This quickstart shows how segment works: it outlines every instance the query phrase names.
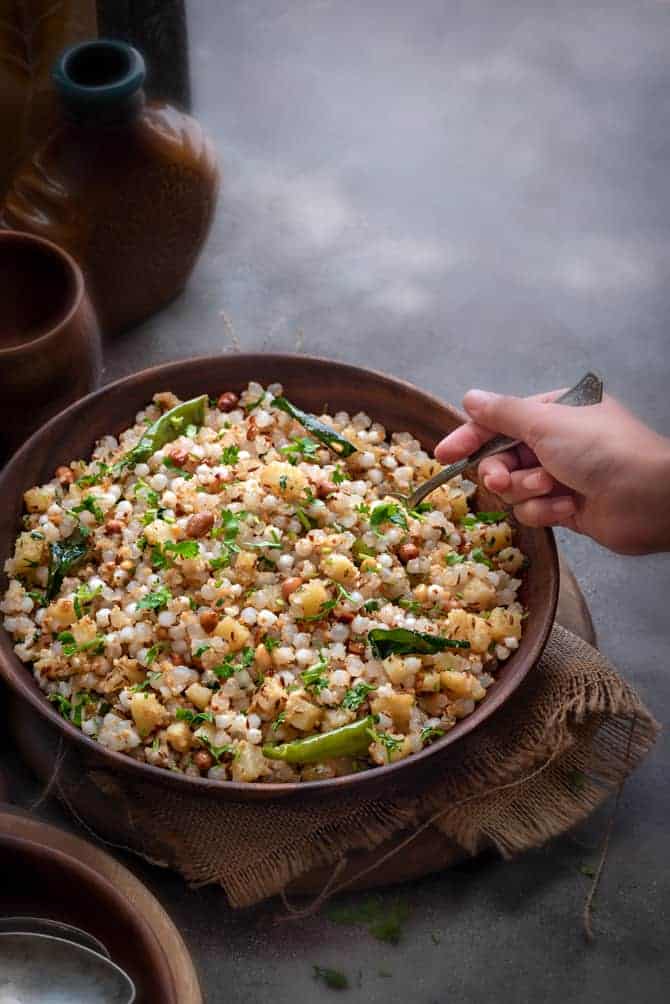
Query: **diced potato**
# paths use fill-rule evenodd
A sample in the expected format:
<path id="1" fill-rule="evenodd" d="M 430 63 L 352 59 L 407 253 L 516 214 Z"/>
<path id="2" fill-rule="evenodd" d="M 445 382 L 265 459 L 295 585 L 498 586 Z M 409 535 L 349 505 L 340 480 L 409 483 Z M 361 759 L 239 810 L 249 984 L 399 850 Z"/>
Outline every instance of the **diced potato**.
<path id="1" fill-rule="evenodd" d="M 47 560 L 47 545 L 44 539 L 33 537 L 30 532 L 24 532 L 19 537 L 16 544 L 14 556 L 14 566 L 16 574 L 29 577 L 36 567 L 45 564 Z"/>
<path id="2" fill-rule="evenodd" d="M 256 713 L 264 721 L 274 720 L 285 705 L 287 697 L 287 692 L 278 677 L 267 677 L 259 691 L 255 694 L 250 707 L 250 712 Z"/>
<path id="3" fill-rule="evenodd" d="M 356 716 L 355 712 L 344 708 L 340 708 L 326 709 L 323 714 L 322 725 L 323 731 L 330 731 L 334 729 L 345 725 L 354 720 Z"/>
<path id="4" fill-rule="evenodd" d="M 447 619 L 447 628 L 449 636 L 454 639 L 469 641 L 473 652 L 480 653 L 487 650 L 491 640 L 491 634 L 487 621 L 461 609 L 451 610 Z"/>
<path id="5" fill-rule="evenodd" d="M 55 499 L 56 493 L 55 487 L 51 485 L 33 487 L 24 493 L 24 501 L 27 511 L 33 513 L 42 513 L 46 511 Z"/>
<path id="6" fill-rule="evenodd" d="M 497 642 L 502 640 L 507 637 L 521 638 L 522 628 L 521 613 L 517 611 L 511 611 L 507 608 L 497 607 L 491 612 L 488 623 L 492 639 Z"/>
<path id="7" fill-rule="evenodd" d="M 306 699 L 304 691 L 298 690 L 288 695 L 285 721 L 302 732 L 312 732 L 322 717 L 322 709 L 316 706 Z"/>
<path id="8" fill-rule="evenodd" d="M 414 695 L 402 693 L 393 693 L 388 695 L 375 697 L 371 702 L 371 708 L 374 714 L 385 714 L 392 718 L 395 729 L 399 732 L 406 733 L 409 729 L 410 713 L 414 703 Z"/>
<path id="9" fill-rule="evenodd" d="M 166 731 L 167 741 L 177 752 L 186 752 L 191 748 L 192 742 L 192 735 L 191 730 L 186 722 L 180 721 L 169 725 Z"/>
<path id="10" fill-rule="evenodd" d="M 389 763 L 395 762 L 408 756 L 412 751 L 411 742 L 409 737 L 392 734 L 395 739 L 399 740 L 399 748 L 391 751 L 381 743 L 373 742 L 369 751 L 371 759 L 380 766 Z"/>
<path id="11" fill-rule="evenodd" d="M 168 712 L 153 693 L 145 691 L 133 694 L 129 702 L 131 714 L 140 736 L 144 738 L 156 728 L 167 723 L 169 716 Z"/>
<path id="12" fill-rule="evenodd" d="M 479 546 L 486 554 L 493 555 L 510 546 L 512 541 L 512 533 L 511 528 L 507 522 L 499 522 L 501 523 L 490 525 L 485 525 L 471 531 L 471 539 L 475 546 Z"/>
<path id="13" fill-rule="evenodd" d="M 159 544 L 163 544 L 169 540 L 173 540 L 173 525 L 162 520 L 155 519 L 144 528 L 144 535 L 148 543 L 152 545 Z"/>
<path id="14" fill-rule="evenodd" d="M 204 711 L 208 706 L 211 700 L 212 695 L 212 691 L 208 688 L 198 683 L 193 683 L 185 691 L 186 696 L 199 710 Z"/>
<path id="15" fill-rule="evenodd" d="M 475 677 L 472 681 L 471 694 L 471 698 L 476 701 L 481 701 L 486 695 L 486 690 Z"/>
<path id="16" fill-rule="evenodd" d="M 323 583 L 319 579 L 314 579 L 304 584 L 290 596 L 290 600 L 291 604 L 299 607 L 305 617 L 312 617 L 319 613 L 324 604 L 328 601 L 329 595 Z"/>
<path id="17" fill-rule="evenodd" d="M 471 606 L 475 606 L 481 609 L 488 609 L 494 605 L 496 597 L 496 591 L 494 586 L 488 581 L 472 576 L 461 589 L 464 604 Z"/>
<path id="18" fill-rule="evenodd" d="M 229 616 L 225 616 L 217 625 L 213 633 L 216 636 L 223 638 L 228 644 L 231 651 L 234 652 L 239 650 L 246 646 L 250 637 L 250 633 L 246 626 Z"/>
<path id="19" fill-rule="evenodd" d="M 95 640 L 97 636 L 97 629 L 95 623 L 88 614 L 80 620 L 76 622 L 72 625 L 72 633 L 76 644 L 79 646 L 85 645 Z"/>
<path id="20" fill-rule="evenodd" d="M 429 695 L 421 695 L 419 702 L 421 708 L 432 717 L 441 717 L 449 703 L 449 699 L 447 695 L 443 693 L 436 693 Z"/>
<path id="21" fill-rule="evenodd" d="M 236 556 L 234 568 L 238 580 L 247 581 L 254 571 L 258 558 L 258 554 L 250 551 L 242 550 Z"/>
<path id="22" fill-rule="evenodd" d="M 330 578 L 344 585 L 351 585 L 355 582 L 357 575 L 357 570 L 355 566 L 345 555 L 338 553 L 332 553 L 323 558 L 321 562 L 321 567 L 324 573 Z"/>
<path id="23" fill-rule="evenodd" d="M 451 694 L 458 698 L 463 697 L 472 697 L 472 691 L 473 677 L 465 673 L 456 671 L 451 671 L 447 670 L 442 672 L 440 676 L 441 686 Z"/>
<path id="24" fill-rule="evenodd" d="M 304 495 L 308 482 L 302 471 L 287 462 L 273 461 L 262 470 L 261 477 L 262 484 L 280 499 L 285 500 L 297 501 Z"/>
<path id="25" fill-rule="evenodd" d="M 440 673 L 437 671 L 429 672 L 420 673 L 417 677 L 415 687 L 418 692 L 436 692 L 440 690 L 441 683 L 440 678 Z"/>
<path id="26" fill-rule="evenodd" d="M 446 485 L 439 488 L 430 495 L 430 504 L 436 509 L 440 511 L 450 519 L 453 514 L 453 510 L 451 494 L 452 490 Z M 437 470 L 441 469 L 441 465 L 436 464 Z"/>
<path id="27" fill-rule="evenodd" d="M 57 633 L 69 627 L 76 619 L 76 615 L 72 599 L 68 598 L 62 598 L 50 604 L 45 613 L 44 626 L 47 630 Z"/>
<path id="28" fill-rule="evenodd" d="M 233 781 L 246 782 L 255 781 L 260 777 L 269 774 L 269 767 L 260 747 L 244 740 L 239 743 L 237 750 L 237 754 L 232 764 L 231 772 Z"/>
<path id="29" fill-rule="evenodd" d="M 451 507 L 451 515 L 454 520 L 460 520 L 468 513 L 468 505 L 467 498 L 461 488 L 451 488 L 449 496 L 449 500 Z"/>
<path id="30" fill-rule="evenodd" d="M 402 657 L 395 655 L 391 655 L 383 661 L 384 670 L 390 682 L 395 686 L 411 686 L 415 675 L 413 671 L 408 670 Z"/>
<path id="31" fill-rule="evenodd" d="M 525 560 L 524 556 L 518 548 L 514 547 L 504 547 L 498 554 L 498 562 L 503 569 L 510 574 L 514 574 L 523 567 Z"/>

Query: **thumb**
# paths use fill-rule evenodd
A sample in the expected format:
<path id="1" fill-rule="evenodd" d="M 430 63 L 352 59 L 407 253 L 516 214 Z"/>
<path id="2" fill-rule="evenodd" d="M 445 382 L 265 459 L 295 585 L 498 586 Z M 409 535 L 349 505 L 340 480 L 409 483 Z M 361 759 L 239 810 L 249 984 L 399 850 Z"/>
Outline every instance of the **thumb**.
<path id="1" fill-rule="evenodd" d="M 501 433 L 524 442 L 532 449 L 541 437 L 550 418 L 547 407 L 547 397 L 542 400 L 535 398 L 522 398 L 502 395 L 480 390 L 471 390 L 465 395 L 463 402 L 465 409 L 475 422 L 497 433 Z"/>

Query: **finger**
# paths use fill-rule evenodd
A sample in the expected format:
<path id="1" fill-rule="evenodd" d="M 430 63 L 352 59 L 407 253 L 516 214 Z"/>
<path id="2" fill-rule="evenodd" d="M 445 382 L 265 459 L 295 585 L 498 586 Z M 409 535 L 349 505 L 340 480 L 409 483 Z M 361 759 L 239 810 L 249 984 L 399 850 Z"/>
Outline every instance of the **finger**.
<path id="1" fill-rule="evenodd" d="M 500 494 L 509 489 L 511 482 L 511 473 L 521 465 L 516 451 L 507 451 L 484 460 L 479 464 L 478 475 L 480 480 L 488 490 Z"/>
<path id="2" fill-rule="evenodd" d="M 554 491 L 556 483 L 552 476 L 540 466 L 529 470 L 527 468 L 509 473 L 509 485 L 503 490 L 497 492 L 506 503 L 516 505 L 531 499 L 548 495 Z"/>
<path id="3" fill-rule="evenodd" d="M 519 522 L 531 527 L 542 527 L 554 525 L 567 526 L 572 529 L 577 529 L 574 520 L 577 509 L 576 500 L 572 494 L 548 498 L 534 498 L 514 506 L 514 514 Z"/>
<path id="4" fill-rule="evenodd" d="M 554 391 L 531 398 L 521 398 L 500 395 L 480 390 L 471 390 L 465 395 L 463 403 L 466 410 L 476 425 L 508 435 L 525 443 L 532 449 L 545 430 L 548 417 L 547 406 L 561 391 Z"/>
<path id="5" fill-rule="evenodd" d="M 439 462 L 445 464 L 451 463 L 468 456 L 478 449 L 495 434 L 490 430 L 471 422 L 466 422 L 443 439 L 435 448 L 434 455 Z"/>

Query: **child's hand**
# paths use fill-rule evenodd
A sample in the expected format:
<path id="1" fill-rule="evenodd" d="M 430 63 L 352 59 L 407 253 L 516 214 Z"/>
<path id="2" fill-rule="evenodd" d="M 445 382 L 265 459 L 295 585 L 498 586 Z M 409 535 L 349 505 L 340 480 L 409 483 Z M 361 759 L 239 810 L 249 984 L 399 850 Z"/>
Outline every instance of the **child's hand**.
<path id="1" fill-rule="evenodd" d="M 612 550 L 632 555 L 670 549 L 670 442 L 647 427 L 610 396 L 596 406 L 574 407 L 550 403 L 563 392 L 557 391 L 527 399 L 503 396 L 473 389 L 465 395 L 463 404 L 471 420 L 445 438 L 436 448 L 435 457 L 444 464 L 466 457 L 498 432 L 509 435 L 525 444 L 511 451 L 481 461 L 478 474 L 484 485 L 514 507 L 514 514 L 520 522 L 532 526 L 561 525 L 590 536 Z"/>

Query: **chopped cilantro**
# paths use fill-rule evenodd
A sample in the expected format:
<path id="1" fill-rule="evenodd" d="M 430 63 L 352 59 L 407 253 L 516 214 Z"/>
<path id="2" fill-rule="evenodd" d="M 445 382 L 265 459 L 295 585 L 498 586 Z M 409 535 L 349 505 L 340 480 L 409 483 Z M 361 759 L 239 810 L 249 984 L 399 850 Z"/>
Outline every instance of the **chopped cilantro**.
<path id="1" fill-rule="evenodd" d="M 350 480 L 349 475 L 345 473 L 339 465 L 337 465 L 334 470 L 331 479 L 334 484 L 338 485 L 342 484 L 346 480 Z"/>
<path id="2" fill-rule="evenodd" d="M 137 605 L 137 609 L 148 609 L 157 611 L 165 607 L 172 598 L 170 590 L 166 587 L 162 587 L 152 593 L 149 593 L 140 599 Z"/>
<path id="3" fill-rule="evenodd" d="M 420 737 L 422 743 L 424 744 L 429 743 L 436 739 L 441 737 L 445 734 L 444 730 L 433 727 L 426 727 L 421 730 Z"/>
<path id="4" fill-rule="evenodd" d="M 199 725 L 205 723 L 214 723 L 214 715 L 212 711 L 197 712 L 181 707 L 177 707 L 175 714 L 176 720 L 181 721 L 185 721 L 191 725 Z"/>
<path id="5" fill-rule="evenodd" d="M 222 663 L 211 670 L 219 679 L 227 680 L 238 672 L 251 666 L 254 661 L 254 650 L 248 646 L 241 650 L 239 661 L 235 662 L 232 655 L 226 657 Z"/>
<path id="6" fill-rule="evenodd" d="M 70 509 L 70 513 L 78 514 L 84 511 L 90 512 L 98 523 L 102 523 L 104 520 L 104 513 L 93 496 L 89 495 L 84 498 L 80 504 Z"/>
<path id="7" fill-rule="evenodd" d="M 408 526 L 404 508 L 398 503 L 388 502 L 375 505 L 370 514 L 369 522 L 371 527 L 375 528 L 379 534 L 378 528 L 384 523 L 388 522 L 407 530 Z"/>
<path id="8" fill-rule="evenodd" d="M 463 563 L 466 559 L 466 556 L 455 552 L 450 552 L 452 553 L 447 554 L 445 559 L 447 566 L 452 566 Z"/>
<path id="9" fill-rule="evenodd" d="M 78 619 L 84 615 L 85 609 L 102 590 L 102 586 L 98 586 L 93 589 L 86 583 L 81 583 L 75 594 L 73 602 L 75 612 Z"/>
<path id="10" fill-rule="evenodd" d="M 493 511 L 489 512 L 478 512 L 474 514 L 469 514 L 463 517 L 460 524 L 470 529 L 478 524 L 494 524 L 508 519 L 509 514 L 504 511 Z"/>
<path id="11" fill-rule="evenodd" d="M 97 462 L 98 472 L 85 475 L 76 480 L 75 483 L 77 486 L 82 488 L 100 484 L 105 478 L 111 474 L 111 468 L 106 464 L 99 461 Z"/>
<path id="12" fill-rule="evenodd" d="M 221 456 L 221 464 L 228 466 L 234 465 L 238 462 L 240 450 L 238 446 L 232 445 L 223 448 Z"/>
<path id="13" fill-rule="evenodd" d="M 363 608 L 366 612 L 373 612 L 379 610 L 380 605 L 379 601 L 375 599 L 371 599 L 364 603 Z"/>
<path id="14" fill-rule="evenodd" d="M 148 666 L 152 665 L 156 659 L 160 651 L 166 647 L 166 643 L 162 642 L 159 642 L 150 647 L 147 651 L 145 661 Z"/>
<path id="15" fill-rule="evenodd" d="M 342 701 L 342 707 L 346 709 L 354 711 L 358 710 L 367 698 L 368 694 L 376 689 L 376 687 L 367 683 L 362 680 L 358 680 L 356 684 L 347 690 Z"/>
<path id="16" fill-rule="evenodd" d="M 275 732 L 279 729 L 284 722 L 286 717 L 286 712 L 282 710 L 274 721 L 271 726 L 271 731 Z"/>
<path id="17" fill-rule="evenodd" d="M 490 569 L 494 568 L 492 561 L 487 556 L 481 548 L 474 548 L 470 553 L 469 558 L 471 560 L 484 565 Z"/>

